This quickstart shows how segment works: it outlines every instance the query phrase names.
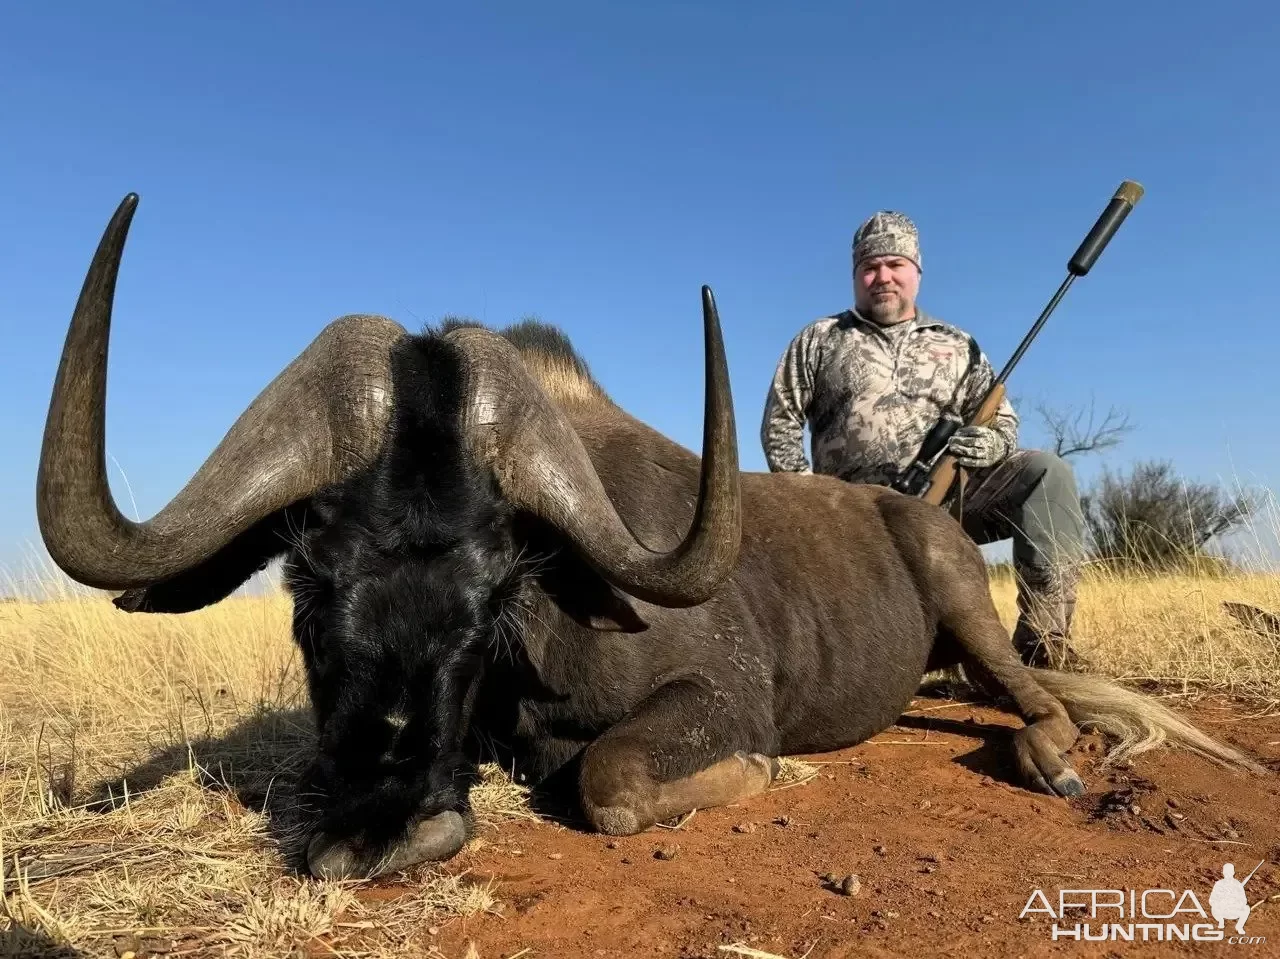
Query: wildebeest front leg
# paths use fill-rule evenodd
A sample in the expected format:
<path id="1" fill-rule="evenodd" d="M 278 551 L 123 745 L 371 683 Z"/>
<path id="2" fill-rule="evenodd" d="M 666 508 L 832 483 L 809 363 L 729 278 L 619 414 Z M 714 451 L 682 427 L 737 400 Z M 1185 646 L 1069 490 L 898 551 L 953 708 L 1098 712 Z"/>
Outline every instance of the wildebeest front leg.
<path id="1" fill-rule="evenodd" d="M 705 683 L 692 679 L 674 681 L 657 689 L 633 711 L 589 746 L 583 756 L 580 774 L 580 794 L 584 812 L 595 829 L 610 835 L 632 835 L 659 822 L 697 809 L 728 805 L 764 791 L 779 773 L 778 759 L 751 750 L 751 746 L 729 730 L 735 727 L 732 718 Z"/>

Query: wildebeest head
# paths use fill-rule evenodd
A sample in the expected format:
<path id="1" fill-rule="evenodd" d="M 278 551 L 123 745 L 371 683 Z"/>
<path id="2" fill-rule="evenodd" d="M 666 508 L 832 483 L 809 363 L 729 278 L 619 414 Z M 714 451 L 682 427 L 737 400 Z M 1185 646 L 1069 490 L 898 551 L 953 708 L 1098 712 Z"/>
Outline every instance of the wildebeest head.
<path id="1" fill-rule="evenodd" d="M 311 871 L 326 876 L 372 875 L 423 859 L 443 859 L 456 853 L 467 837 L 466 818 L 476 766 L 461 750 L 486 651 L 496 643 L 499 621 L 521 585 L 511 509 L 487 475 L 468 458 L 461 433 L 459 353 L 447 340 L 431 337 L 402 342 L 392 350 L 393 407 L 384 448 L 373 466 L 314 499 L 318 524 L 304 531 L 285 568 L 286 580 L 295 598 L 295 635 L 303 651 L 319 732 L 318 754 L 299 785 L 304 805 L 319 813 L 307 853 Z"/>
<path id="2" fill-rule="evenodd" d="M 368 875 L 417 861 L 451 856 L 465 839 L 463 814 L 471 769 L 458 753 L 486 649 L 520 576 L 515 523 L 523 516 L 551 531 L 610 588 L 665 607 L 690 606 L 707 600 L 734 569 L 741 534 L 736 439 L 724 349 L 711 291 L 703 288 L 706 384 L 702 471 L 693 521 L 686 539 L 668 553 L 653 552 L 638 541 L 617 515 L 577 433 L 510 342 L 487 330 L 466 327 L 417 338 L 381 317 L 352 316 L 333 322 L 259 394 L 184 488 L 152 519 L 137 524 L 121 515 L 106 484 L 104 442 L 107 345 L 117 271 L 137 197 L 122 201 L 99 244 L 73 315 L 55 381 L 39 467 L 36 510 L 49 555 L 74 580 L 103 589 L 127 590 L 118 604 L 130 609 L 187 610 L 221 598 L 285 547 L 284 529 L 294 536 L 286 573 L 295 595 L 295 631 L 303 650 L 319 731 L 318 757 L 302 783 L 302 797 L 317 807 L 320 825 L 308 848 L 312 871 L 327 875 Z M 301 511 L 310 523 L 300 538 L 294 525 Z"/>

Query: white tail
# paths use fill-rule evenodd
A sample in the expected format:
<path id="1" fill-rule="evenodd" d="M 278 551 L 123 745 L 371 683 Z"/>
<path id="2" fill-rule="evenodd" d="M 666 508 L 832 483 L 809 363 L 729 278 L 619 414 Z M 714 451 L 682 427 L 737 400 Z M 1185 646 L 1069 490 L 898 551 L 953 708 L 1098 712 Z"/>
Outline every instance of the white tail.
<path id="1" fill-rule="evenodd" d="M 1104 765 L 1111 765 L 1125 758 L 1151 750 L 1166 742 L 1171 742 L 1199 755 L 1228 767 L 1240 769 L 1261 775 L 1270 774 L 1270 770 L 1233 748 L 1217 741 L 1150 697 L 1129 690 L 1101 677 L 1036 668 L 1031 670 L 1039 684 L 1062 702 L 1073 722 L 1086 729 L 1092 729 L 1117 737 L 1120 743 L 1104 759 Z"/>

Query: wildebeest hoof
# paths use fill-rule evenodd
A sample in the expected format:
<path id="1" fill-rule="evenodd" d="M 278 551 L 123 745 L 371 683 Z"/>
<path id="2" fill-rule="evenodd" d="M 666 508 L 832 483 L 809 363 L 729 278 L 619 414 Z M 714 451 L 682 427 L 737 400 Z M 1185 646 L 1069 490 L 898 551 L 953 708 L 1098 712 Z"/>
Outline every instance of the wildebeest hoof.
<path id="1" fill-rule="evenodd" d="M 418 824 L 408 838 L 386 850 L 367 850 L 358 838 L 339 840 L 318 832 L 310 840 L 307 851 L 308 868 L 315 878 L 331 880 L 372 879 L 385 874 L 405 869 L 422 862 L 446 860 L 455 855 L 466 842 L 467 830 L 463 817 L 455 811 L 445 811 Z"/>
<path id="2" fill-rule="evenodd" d="M 753 769 L 765 775 L 766 781 L 770 783 L 774 781 L 781 775 L 782 766 L 780 758 L 758 753 L 751 753 L 738 749 L 733 755 L 742 765 L 748 774 Z"/>
<path id="3" fill-rule="evenodd" d="M 1064 797 L 1070 797 L 1082 795 L 1086 792 L 1086 787 L 1079 775 L 1074 770 L 1068 769 L 1061 773 L 1052 780 L 1052 788 L 1057 795 Z"/>
<path id="4" fill-rule="evenodd" d="M 771 785 L 777 782 L 781 776 L 783 771 L 783 766 L 780 757 L 757 754 L 752 754 L 754 762 L 758 765 L 763 766 L 767 776 L 765 783 L 766 788 Z"/>
<path id="5" fill-rule="evenodd" d="M 1068 798 L 1083 795 L 1088 790 L 1079 775 L 1073 769 L 1067 768 L 1052 777 L 1041 773 L 1037 770 L 1031 771 L 1027 776 L 1026 786 L 1034 790 L 1052 796 L 1060 798 Z"/>

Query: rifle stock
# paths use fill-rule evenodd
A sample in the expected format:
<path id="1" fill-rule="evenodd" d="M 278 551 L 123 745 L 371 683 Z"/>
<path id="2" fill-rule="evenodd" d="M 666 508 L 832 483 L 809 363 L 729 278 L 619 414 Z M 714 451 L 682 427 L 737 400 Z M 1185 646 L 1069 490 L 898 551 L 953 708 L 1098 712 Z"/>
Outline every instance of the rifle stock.
<path id="1" fill-rule="evenodd" d="M 941 505 L 952 489 L 957 478 L 963 479 L 966 474 L 965 470 L 959 466 L 954 455 L 950 453 L 944 453 L 937 461 L 929 473 L 929 486 L 921 497 L 924 501 L 933 505 Z M 1001 383 L 996 383 L 988 393 L 983 402 L 973 416 L 965 425 L 990 426 L 994 420 L 1005 397 L 1005 386 Z"/>

